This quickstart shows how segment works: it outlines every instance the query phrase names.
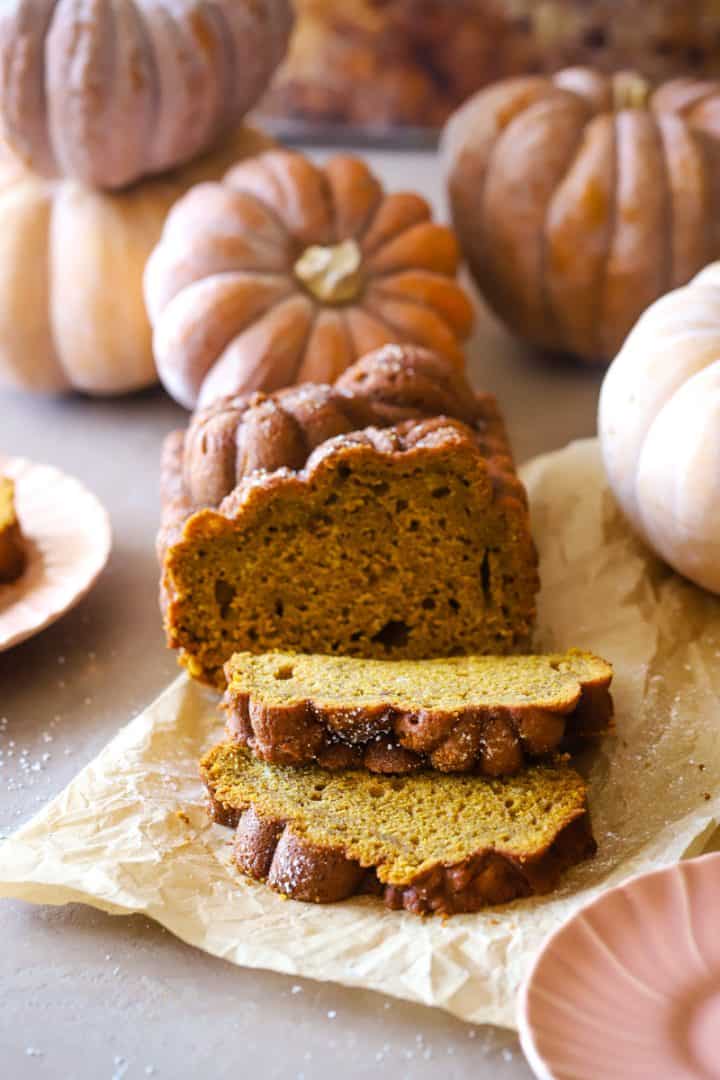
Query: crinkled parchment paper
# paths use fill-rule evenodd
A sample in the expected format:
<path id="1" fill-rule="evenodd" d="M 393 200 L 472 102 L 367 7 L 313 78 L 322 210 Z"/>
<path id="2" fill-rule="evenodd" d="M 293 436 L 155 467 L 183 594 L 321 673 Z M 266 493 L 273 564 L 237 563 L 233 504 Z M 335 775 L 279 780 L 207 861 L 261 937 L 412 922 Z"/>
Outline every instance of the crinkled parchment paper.
<path id="1" fill-rule="evenodd" d="M 514 1026 L 516 990 L 543 937 L 596 893 L 632 874 L 703 849 L 720 811 L 720 601 L 677 578 L 646 553 L 625 527 L 606 489 L 595 441 L 586 441 L 538 459 L 525 468 L 543 580 L 538 646 L 556 649 L 574 645 L 591 648 L 613 661 L 618 732 L 580 762 L 591 778 L 591 807 L 600 850 L 596 860 L 570 873 L 554 898 L 519 902 L 488 913 L 443 921 L 387 911 L 369 897 L 324 908 L 281 899 L 265 887 L 241 879 L 230 866 L 230 831 L 208 823 L 195 764 L 201 752 L 221 735 L 213 695 L 180 678 L 138 718 L 131 722 L 58 798 L 0 848 L 0 894 L 40 903 L 84 901 L 114 913 L 142 911 L 186 941 L 236 963 L 382 990 L 392 995 L 444 1008 L 467 1020 Z"/>

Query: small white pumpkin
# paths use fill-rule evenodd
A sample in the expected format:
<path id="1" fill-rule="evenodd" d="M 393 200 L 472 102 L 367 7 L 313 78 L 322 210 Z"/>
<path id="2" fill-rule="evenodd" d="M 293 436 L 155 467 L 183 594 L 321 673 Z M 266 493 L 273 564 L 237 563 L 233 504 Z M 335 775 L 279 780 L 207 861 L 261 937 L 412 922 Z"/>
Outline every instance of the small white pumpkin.
<path id="1" fill-rule="evenodd" d="M 720 262 L 715 262 L 695 277 L 688 285 L 657 300 L 640 318 L 605 376 L 600 398 L 598 428 L 606 471 L 611 487 L 627 517 L 641 536 L 674 569 L 699 585 L 720 595 Z"/>

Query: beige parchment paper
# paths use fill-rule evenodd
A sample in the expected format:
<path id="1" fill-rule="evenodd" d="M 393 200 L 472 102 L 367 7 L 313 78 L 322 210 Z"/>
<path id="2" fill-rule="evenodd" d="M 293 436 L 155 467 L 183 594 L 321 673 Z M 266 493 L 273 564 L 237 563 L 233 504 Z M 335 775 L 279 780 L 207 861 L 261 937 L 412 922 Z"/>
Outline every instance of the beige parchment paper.
<path id="1" fill-rule="evenodd" d="M 262 886 L 241 879 L 230 865 L 230 831 L 208 822 L 196 765 L 199 754 L 221 736 L 215 696 L 181 677 L 124 729 L 62 793 L 0 848 L 0 895 L 51 905 L 80 900 L 113 913 L 144 912 L 186 941 L 234 963 L 369 988 L 447 1010 L 469 1021 L 514 1026 L 517 989 L 543 938 L 596 893 L 636 873 L 701 851 L 720 814 L 720 601 L 679 579 L 644 551 L 625 526 L 605 486 L 596 441 L 588 440 L 535 460 L 525 470 L 544 584 L 539 607 L 538 647 L 558 649 L 574 645 L 593 649 L 614 662 L 617 733 L 580 761 L 591 780 L 591 807 L 600 850 L 596 859 L 570 873 L 555 897 L 518 902 L 483 914 L 440 920 L 390 912 L 370 897 L 324 907 L 284 900 Z"/>

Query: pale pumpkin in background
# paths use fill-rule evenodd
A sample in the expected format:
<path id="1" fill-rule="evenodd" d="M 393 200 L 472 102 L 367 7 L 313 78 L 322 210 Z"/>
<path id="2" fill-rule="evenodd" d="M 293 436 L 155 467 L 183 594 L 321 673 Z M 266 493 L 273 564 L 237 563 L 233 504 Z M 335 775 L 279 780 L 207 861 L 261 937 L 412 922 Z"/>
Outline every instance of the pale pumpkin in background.
<path id="1" fill-rule="evenodd" d="M 462 340 L 470 333 L 473 315 L 470 301 L 455 280 L 459 252 L 453 230 L 433 222 L 427 201 L 412 193 L 387 194 L 364 162 L 340 155 L 321 168 L 298 153 L 276 150 L 235 166 L 220 184 L 203 184 L 188 193 L 170 212 L 161 241 L 148 262 L 145 278 L 146 301 L 154 329 L 154 348 L 160 378 L 169 393 L 188 408 L 208 404 L 222 396 L 257 390 L 271 391 L 298 382 L 332 382 L 364 353 L 389 342 L 424 344 L 463 366 Z"/>
<path id="2" fill-rule="evenodd" d="M 8 142 L 27 165 L 45 176 L 71 176 L 90 186 L 114 189 L 185 163 L 214 144 L 225 133 L 235 127 L 262 94 L 287 47 L 292 21 L 291 0 L 92 0 L 4 0 L 0 6 L 0 115 Z"/>
<path id="3" fill-rule="evenodd" d="M 673 568 L 701 586 L 720 594 L 720 262 L 710 265 L 688 285 L 661 298 L 642 316 L 607 372 L 601 392 L 598 427 L 604 461 L 610 485 L 629 520 L 641 536 Z"/>
<path id="4" fill-rule="evenodd" d="M 683 79 L 666 84 L 653 94 L 641 77 L 625 72 L 609 78 L 586 69 L 569 69 L 554 76 L 517 78 L 496 84 L 473 97 L 451 119 L 442 138 L 453 219 L 461 246 L 480 290 L 507 327 L 538 346 L 574 354 L 589 362 L 611 359 L 643 310 L 664 292 L 683 284 L 720 252 L 720 83 Z"/>
<path id="5" fill-rule="evenodd" d="M 152 354 L 151 332 L 143 301 L 142 276 L 148 255 L 159 238 L 168 209 L 185 190 L 204 179 L 222 176 L 232 161 L 267 147 L 270 140 L 249 129 L 242 129 L 223 143 L 220 149 L 167 176 L 142 182 L 128 191 L 116 194 L 94 191 L 72 180 L 48 181 L 26 170 L 4 146 L 0 150 L 0 385 L 47 392 L 77 389 L 94 395 L 117 394 L 141 388 L 158 381 Z"/>

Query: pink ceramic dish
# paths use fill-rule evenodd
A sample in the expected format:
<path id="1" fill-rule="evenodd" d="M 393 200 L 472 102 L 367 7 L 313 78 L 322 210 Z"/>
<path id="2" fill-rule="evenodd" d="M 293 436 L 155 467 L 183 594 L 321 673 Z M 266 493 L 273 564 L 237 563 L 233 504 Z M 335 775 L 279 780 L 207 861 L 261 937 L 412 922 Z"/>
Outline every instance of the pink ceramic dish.
<path id="1" fill-rule="evenodd" d="M 111 533 L 108 515 L 98 500 L 75 479 L 50 466 L 34 464 L 24 459 L 0 457 L 0 473 L 14 479 L 16 489 L 16 508 L 26 542 L 27 566 L 19 580 L 9 585 L 0 585 L 0 652 L 5 650 L 37 633 L 59 618 L 88 592 L 107 562 L 111 545 Z"/>
<path id="2" fill-rule="evenodd" d="M 521 994 L 519 1025 L 522 1045 L 533 1071 L 543 1080 L 720 1080 L 720 854 L 711 854 L 633 879 L 597 898 L 550 937 L 536 961 Z"/>

